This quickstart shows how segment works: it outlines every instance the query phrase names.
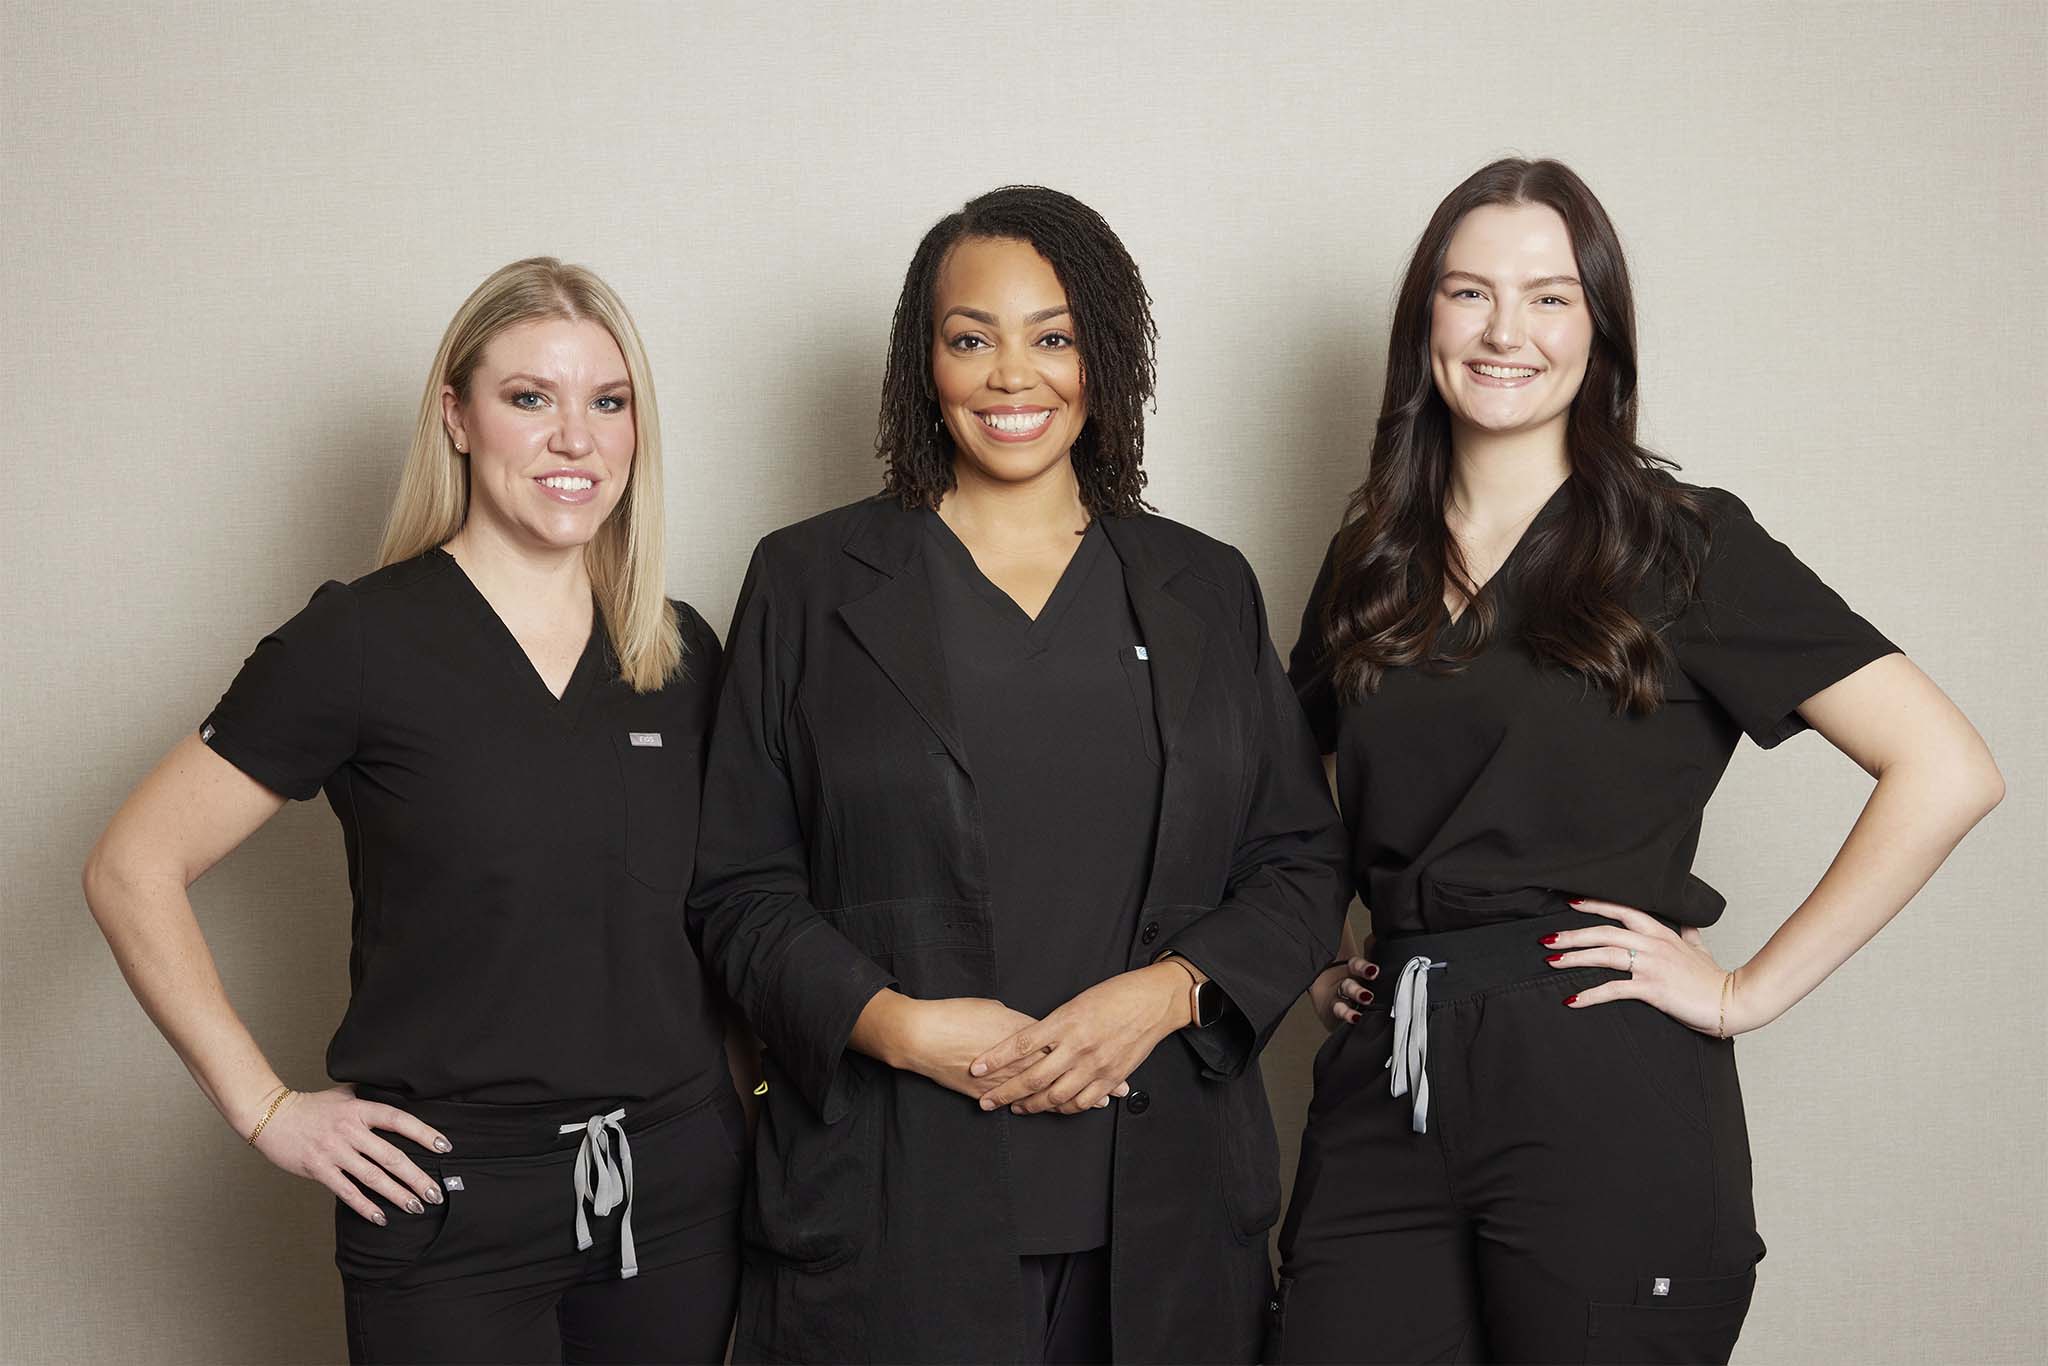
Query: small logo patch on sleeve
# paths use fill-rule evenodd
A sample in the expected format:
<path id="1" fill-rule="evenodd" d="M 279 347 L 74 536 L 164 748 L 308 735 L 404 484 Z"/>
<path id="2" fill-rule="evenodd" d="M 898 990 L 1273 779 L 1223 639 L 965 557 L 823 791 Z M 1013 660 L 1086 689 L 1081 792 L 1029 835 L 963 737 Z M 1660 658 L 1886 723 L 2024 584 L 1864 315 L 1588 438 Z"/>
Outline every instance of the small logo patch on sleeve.
<path id="1" fill-rule="evenodd" d="M 209 742 L 215 733 L 215 728 L 209 724 L 204 724 L 199 733 L 199 738 L 204 742 Z"/>
<path id="2" fill-rule="evenodd" d="M 663 743 L 661 733 L 657 732 L 629 732 L 629 740 L 631 745 L 635 747 L 662 747 Z"/>
<path id="3" fill-rule="evenodd" d="M 1135 656 L 1139 661 L 1145 661 L 1149 660 L 1149 654 L 1146 646 L 1142 645 L 1134 646 Z"/>
<path id="4" fill-rule="evenodd" d="M 1670 1278 L 1654 1278 L 1652 1294 L 1658 1297 L 1669 1297 L 1671 1284 Z"/>

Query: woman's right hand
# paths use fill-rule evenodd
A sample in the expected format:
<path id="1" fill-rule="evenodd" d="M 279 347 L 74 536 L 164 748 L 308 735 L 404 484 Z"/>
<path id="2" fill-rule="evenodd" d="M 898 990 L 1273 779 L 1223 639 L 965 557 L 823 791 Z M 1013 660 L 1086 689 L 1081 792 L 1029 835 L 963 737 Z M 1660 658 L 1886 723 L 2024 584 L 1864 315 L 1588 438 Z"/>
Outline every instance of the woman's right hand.
<path id="1" fill-rule="evenodd" d="M 388 1221 L 376 1204 L 362 1193 L 365 1187 L 395 1206 L 416 1214 L 424 1214 L 425 1204 L 441 1204 L 442 1189 L 397 1148 L 374 1131 L 381 1129 L 398 1133 L 427 1149 L 451 1152 L 450 1141 L 422 1121 L 395 1107 L 358 1099 L 350 1087 L 343 1085 L 321 1091 L 289 1094 L 264 1124 L 255 1145 L 260 1153 L 285 1172 L 319 1182 L 362 1217 L 381 1226 Z"/>
<path id="2" fill-rule="evenodd" d="M 864 1018 L 856 1027 L 854 1045 L 901 1070 L 913 1071 L 954 1092 L 978 1100 L 988 1083 L 970 1075 L 969 1066 L 978 1055 L 1036 1020 L 993 999 L 966 997 L 923 1000 L 884 990 L 869 1007 L 879 1018 Z"/>
<path id="3" fill-rule="evenodd" d="M 1360 956 L 1332 965 L 1316 978 L 1308 990 L 1317 1016 L 1328 1033 L 1341 1024 L 1354 1024 L 1360 1017 L 1361 1008 L 1375 999 L 1373 993 L 1366 984 L 1378 978 L 1378 967 L 1367 958 Z"/>

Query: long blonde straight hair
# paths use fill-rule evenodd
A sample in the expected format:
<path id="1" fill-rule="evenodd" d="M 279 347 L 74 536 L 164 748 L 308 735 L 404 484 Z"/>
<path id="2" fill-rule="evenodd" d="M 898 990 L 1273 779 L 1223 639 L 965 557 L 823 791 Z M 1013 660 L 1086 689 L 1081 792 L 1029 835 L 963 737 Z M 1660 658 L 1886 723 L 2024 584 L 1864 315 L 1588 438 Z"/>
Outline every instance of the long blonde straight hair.
<path id="1" fill-rule="evenodd" d="M 681 670 L 683 650 L 675 613 L 665 594 L 664 505 L 658 416 L 650 370 L 636 328 L 617 294 L 592 272 L 547 256 L 516 261 L 491 275 L 463 303 L 446 330 L 428 376 L 409 455 L 378 552 L 380 566 L 409 559 L 446 542 L 464 525 L 468 510 L 468 462 L 455 446 L 443 419 L 441 393 L 445 384 L 466 402 L 469 383 L 489 341 L 508 327 L 540 320 L 594 321 L 607 328 L 621 350 L 631 383 L 636 442 L 627 485 L 619 503 L 585 548 L 586 569 L 624 680 L 638 693 L 658 689 Z"/>

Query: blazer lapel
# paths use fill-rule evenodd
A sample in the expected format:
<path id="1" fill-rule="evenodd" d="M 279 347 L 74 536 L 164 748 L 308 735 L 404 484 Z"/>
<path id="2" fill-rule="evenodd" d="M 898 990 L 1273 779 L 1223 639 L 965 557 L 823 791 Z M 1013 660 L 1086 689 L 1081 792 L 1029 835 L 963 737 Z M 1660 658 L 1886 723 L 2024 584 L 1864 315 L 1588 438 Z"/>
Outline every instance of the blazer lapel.
<path id="1" fill-rule="evenodd" d="M 1142 519 L 1104 518 L 1103 525 L 1124 564 L 1126 590 L 1144 636 L 1163 751 L 1170 763 L 1176 752 L 1179 733 L 1198 682 L 1203 658 L 1206 628 L 1199 614 L 1173 596 L 1167 587 L 1185 560 L 1166 552 L 1143 532 Z"/>
<path id="2" fill-rule="evenodd" d="M 848 554 L 889 577 L 871 593 L 841 606 L 837 611 L 857 640 L 932 730 L 962 769 L 970 772 L 967 753 L 954 722 L 934 607 L 922 560 L 922 529 L 915 514 L 885 499 L 879 499 L 843 548 Z"/>

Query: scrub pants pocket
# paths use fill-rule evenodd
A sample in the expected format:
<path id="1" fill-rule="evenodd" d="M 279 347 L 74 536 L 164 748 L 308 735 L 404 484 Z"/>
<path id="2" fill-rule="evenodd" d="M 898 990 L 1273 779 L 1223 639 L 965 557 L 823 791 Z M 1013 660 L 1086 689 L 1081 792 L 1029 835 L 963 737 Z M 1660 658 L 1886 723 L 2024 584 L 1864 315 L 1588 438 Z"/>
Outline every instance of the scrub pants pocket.
<path id="1" fill-rule="evenodd" d="M 1724 1363 L 1729 1360 L 1750 1307 L 1756 1281 L 1753 1269 L 1720 1277 L 1652 1278 L 1638 1282 L 1633 1303 L 1594 1303 L 1589 1306 L 1585 1363 Z"/>

